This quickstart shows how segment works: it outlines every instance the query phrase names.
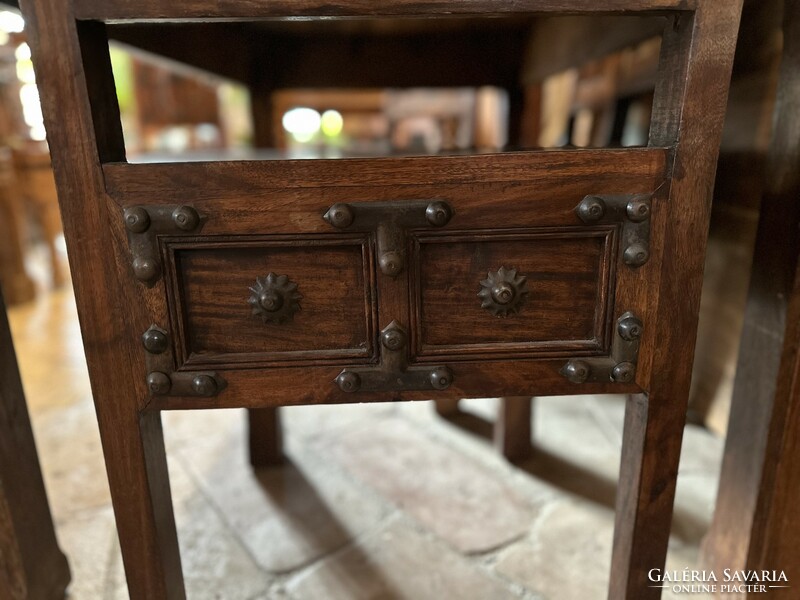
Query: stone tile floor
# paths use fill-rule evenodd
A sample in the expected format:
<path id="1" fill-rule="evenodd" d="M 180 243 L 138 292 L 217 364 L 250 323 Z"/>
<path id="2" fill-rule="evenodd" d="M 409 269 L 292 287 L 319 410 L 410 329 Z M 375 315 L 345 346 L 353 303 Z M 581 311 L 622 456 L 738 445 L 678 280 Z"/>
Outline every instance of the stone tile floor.
<path id="1" fill-rule="evenodd" d="M 288 461 L 284 467 L 254 474 L 246 460 L 244 411 L 169 413 L 164 416 L 172 488 L 189 599 L 494 599 L 511 598 L 567 600 L 604 599 L 610 561 L 615 485 L 619 464 L 623 411 L 621 396 L 537 398 L 535 412 L 536 457 L 517 466 L 509 465 L 494 452 L 485 436 L 496 405 L 492 398 L 463 403 L 473 417 L 461 419 L 475 431 L 471 432 L 436 417 L 430 403 L 284 408 Z M 11 311 L 11 320 L 59 539 L 70 560 L 74 579 L 68 597 L 83 600 L 127 598 L 127 594 L 71 290 L 65 289 Z M 692 568 L 712 511 L 723 441 L 691 425 L 686 430 L 669 559 L 671 569 Z"/>

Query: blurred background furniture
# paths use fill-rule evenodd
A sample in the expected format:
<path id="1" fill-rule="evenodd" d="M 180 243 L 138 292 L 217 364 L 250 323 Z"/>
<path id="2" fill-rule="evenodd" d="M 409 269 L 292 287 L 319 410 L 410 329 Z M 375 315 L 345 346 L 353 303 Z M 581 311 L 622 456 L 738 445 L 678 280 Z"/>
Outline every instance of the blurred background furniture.
<path id="1" fill-rule="evenodd" d="M 755 176 L 762 175 L 764 190 L 742 338 L 739 354 L 729 428 L 714 520 L 704 544 L 704 558 L 708 568 L 748 570 L 785 570 L 790 582 L 800 579 L 800 556 L 796 542 L 800 535 L 800 515 L 796 506 L 800 485 L 797 462 L 800 458 L 800 280 L 798 272 L 800 249 L 800 0 L 784 0 L 783 7 L 773 6 L 778 18 L 783 14 L 783 47 L 774 113 L 772 136 L 764 170 L 758 169 Z M 791 587 L 769 590 L 775 598 L 794 598 L 798 594 L 793 583 Z"/>
<path id="2" fill-rule="evenodd" d="M 47 145 L 44 141 L 44 134 L 29 49 L 19 20 L 18 24 L 9 26 L 6 18 L 6 28 L 0 31 L 0 210 L 3 214 L 0 236 L 0 279 L 6 292 L 6 301 L 11 305 L 30 301 L 36 295 L 36 287 L 26 262 L 34 247 L 42 242 L 49 257 L 49 287 L 59 287 L 65 280 L 62 251 L 60 247 L 61 225 L 56 192 Z M 5 11 L 4 15 L 14 17 L 12 13 Z"/>
<path id="3" fill-rule="evenodd" d="M 50 513 L 8 323 L 4 300 L 0 292 L 0 597 L 9 600 L 55 600 L 63 598 L 70 579 L 69 568 L 65 557 L 58 546 Z"/>
<path id="4" fill-rule="evenodd" d="M 25 267 L 25 248 L 26 214 L 17 189 L 12 153 L 9 148 L 0 148 L 0 213 L 2 217 L 0 221 L 0 281 L 8 291 L 9 301 L 14 304 L 30 301 L 35 295 L 35 285 Z"/>

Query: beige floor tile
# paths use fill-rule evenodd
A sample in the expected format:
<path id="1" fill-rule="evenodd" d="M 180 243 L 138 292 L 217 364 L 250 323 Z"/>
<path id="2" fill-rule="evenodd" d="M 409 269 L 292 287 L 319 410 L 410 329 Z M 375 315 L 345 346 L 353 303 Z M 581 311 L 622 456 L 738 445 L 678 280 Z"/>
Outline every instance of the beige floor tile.
<path id="1" fill-rule="evenodd" d="M 42 412 L 58 407 L 65 407 L 91 398 L 91 393 L 75 303 L 71 288 L 67 287 L 51 293 L 40 294 L 33 302 L 13 307 L 9 311 L 9 322 L 12 330 L 28 404 L 31 412 Z"/>
<path id="2" fill-rule="evenodd" d="M 177 451 L 180 461 L 198 482 L 206 496 L 211 499 L 219 513 L 261 567 L 270 572 L 279 573 L 297 569 L 341 548 L 353 539 L 376 526 L 392 510 L 369 491 L 351 483 L 324 461 L 305 452 L 303 446 L 287 438 L 287 460 L 284 466 L 254 471 L 247 461 L 243 423 L 211 432 L 198 426 L 199 437 L 196 442 Z M 240 422 L 246 416 L 240 411 L 234 414 Z"/>
<path id="3" fill-rule="evenodd" d="M 88 398 L 67 407 L 59 406 L 31 416 L 42 469 L 53 515 L 57 522 L 84 511 L 110 505 L 110 497 L 99 433 L 93 405 Z"/>
<path id="4" fill-rule="evenodd" d="M 285 428 L 294 435 L 301 438 L 313 438 L 320 435 L 330 435 L 339 429 L 356 427 L 360 424 L 369 426 L 377 420 L 393 415 L 396 411 L 397 404 L 391 403 L 369 403 L 365 404 L 307 406 L 294 406 L 281 409 L 281 418 Z"/>
<path id="5" fill-rule="evenodd" d="M 342 467 L 375 489 L 427 527 L 462 552 L 484 552 L 502 545 L 526 533 L 536 512 L 529 501 L 491 472 L 448 447 L 422 434 L 408 421 L 398 418 L 381 420 L 371 428 L 353 431 L 341 436 L 325 436 L 316 444 L 320 452 L 332 457 Z"/>
<path id="6" fill-rule="evenodd" d="M 545 508 L 529 539 L 502 552 L 494 567 L 500 575 L 519 583 L 548 600 L 604 600 L 607 594 L 613 537 L 614 515 L 612 510 L 590 502 L 569 500 L 554 503 Z M 696 546 L 682 544 L 673 538 L 670 543 L 667 568 L 673 570 L 698 569 Z M 694 600 L 706 600 L 704 595 L 691 595 Z M 664 595 L 665 599 L 674 597 L 668 590 Z"/>
<path id="7" fill-rule="evenodd" d="M 518 544 L 500 554 L 495 568 L 501 574 L 548 599 L 557 600 L 589 600 L 605 598 L 610 564 L 610 552 L 613 529 L 613 511 L 588 502 L 562 501 L 546 507 L 529 540 L 523 544 Z"/>
<path id="8" fill-rule="evenodd" d="M 492 577 L 480 566 L 464 558 L 429 536 L 418 532 L 409 523 L 398 520 L 379 532 L 359 540 L 357 544 L 335 555 L 289 582 L 287 589 L 296 600 L 440 600 L 448 598 L 463 600 L 499 600 L 518 597 L 505 585 Z"/>
<path id="9" fill-rule="evenodd" d="M 57 526 L 57 532 L 61 548 L 68 557 L 72 576 L 72 581 L 68 589 L 68 599 L 73 600 L 101 600 L 108 597 L 115 582 L 112 569 L 119 561 L 119 547 L 113 513 L 110 507 L 106 506 L 97 510 L 87 511 Z"/>

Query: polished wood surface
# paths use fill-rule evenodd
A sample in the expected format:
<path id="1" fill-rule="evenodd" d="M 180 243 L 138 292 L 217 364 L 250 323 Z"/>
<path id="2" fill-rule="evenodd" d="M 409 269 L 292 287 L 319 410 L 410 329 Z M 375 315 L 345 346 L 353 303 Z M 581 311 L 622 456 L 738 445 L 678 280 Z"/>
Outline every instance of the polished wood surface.
<path id="1" fill-rule="evenodd" d="M 416 249 L 411 259 L 415 270 L 411 280 L 419 283 L 412 295 L 416 315 L 412 318 L 412 334 L 417 340 L 415 351 L 419 356 L 435 356 L 437 360 L 449 360 L 472 354 L 529 357 L 550 352 L 603 353 L 607 346 L 606 326 L 610 312 L 608 304 L 610 288 L 614 286 L 612 248 L 613 230 L 587 232 L 585 228 L 547 233 L 540 228 L 527 233 L 523 230 L 500 232 L 421 234 L 414 238 Z M 497 271 L 501 267 L 517 270 L 518 275 L 527 277 L 528 295 L 516 314 L 498 318 L 482 306 L 477 294 L 488 273 Z"/>
<path id="2" fill-rule="evenodd" d="M 800 557 L 796 544 L 800 531 L 796 501 L 800 488 L 797 472 L 797 458 L 800 454 L 800 391 L 797 386 L 800 367 L 800 283 L 797 272 L 800 253 L 800 104 L 800 2 L 793 0 L 784 2 L 784 46 L 775 108 L 773 135 L 767 159 L 765 185 L 732 404 L 716 510 L 711 528 L 702 548 L 708 568 L 785 570 L 790 583 L 800 578 Z M 796 595 L 796 589 L 771 589 L 773 597 L 789 599 Z"/>
<path id="3" fill-rule="evenodd" d="M 125 157 L 118 117 L 102 121 L 118 126 L 109 128 L 97 123 L 101 131 L 119 132 L 112 144 L 104 134 L 99 144 L 91 143 L 95 138 L 95 120 L 114 109 L 106 85 L 92 85 L 94 98 L 105 100 L 103 111 L 91 111 L 87 98 L 87 82 L 110 67 L 107 51 L 95 53 L 94 71 L 88 74 L 82 66 L 75 22 L 70 18 L 71 8 L 59 0 L 21 4 L 29 34 L 59 194 L 75 292 L 80 299 L 78 313 L 84 327 L 83 336 L 120 539 L 124 540 L 123 555 L 132 599 L 180 598 L 185 596 L 172 508 L 160 415 L 154 412 L 139 415 L 138 409 L 148 395 L 141 373 L 144 366 L 141 352 L 126 341 L 141 336 L 140 325 L 148 319 L 145 307 L 131 297 L 132 290 L 117 274 L 118 264 L 125 264 L 121 253 L 127 242 L 110 228 L 100 159 Z M 104 258 L 98 261 L 98 248 L 103 248 Z M 97 36 L 97 26 L 90 32 Z"/>
<path id="4" fill-rule="evenodd" d="M 175 254 L 176 276 L 175 323 L 183 323 L 183 336 L 179 339 L 181 364 L 202 370 L 214 364 L 258 365 L 304 363 L 311 365 L 331 363 L 344 364 L 372 359 L 375 324 L 372 296 L 372 253 L 368 242 L 363 236 L 344 240 L 296 238 L 283 240 L 184 243 L 182 249 L 169 246 Z M 298 286 L 300 310 L 288 322 L 266 323 L 253 312 L 247 300 L 256 281 L 270 273 L 287 276 Z"/>
<path id="5" fill-rule="evenodd" d="M 63 597 L 71 577 L 66 558 L 58 547 L 21 382 L 3 298 L 0 293 L 0 597 L 9 600 L 56 600 Z"/>
<path id="6" fill-rule="evenodd" d="M 650 144 L 662 144 L 671 139 L 679 139 L 675 159 L 676 176 L 670 190 L 671 199 L 680 199 L 655 218 L 654 227 L 662 259 L 659 273 L 653 273 L 658 282 L 658 296 L 651 301 L 648 317 L 658 315 L 655 327 L 645 328 L 643 340 L 645 350 L 639 361 L 652 360 L 647 395 L 632 395 L 627 406 L 617 507 L 610 598 L 646 599 L 660 597 L 660 589 L 651 587 L 646 574 L 654 564 L 662 565 L 666 554 L 678 466 L 689 391 L 712 189 L 742 2 L 713 3 L 707 2 L 700 6 L 692 19 L 680 19 L 673 28 L 668 28 L 662 47 L 662 64 L 655 98 Z"/>
<path id="7" fill-rule="evenodd" d="M 581 190 L 592 189 L 597 193 L 633 193 L 651 191 L 664 182 L 670 168 L 670 150 L 656 145 L 647 148 L 605 149 L 577 149 L 439 156 L 300 160 L 265 160 L 202 162 L 170 162 L 146 164 L 112 162 L 101 165 L 107 193 L 123 205 L 156 202 L 155 195 L 161 202 L 190 200 L 194 203 L 215 199 L 229 200 L 256 197 L 266 193 L 298 194 L 303 188 L 324 188 L 341 186 L 351 188 L 371 186 L 388 189 L 377 200 L 403 197 L 395 186 L 442 186 L 448 184 L 525 183 L 538 185 L 528 191 L 531 201 L 544 202 L 549 195 L 579 195 Z M 317 214 L 306 218 L 316 220 Z"/>
<path id="8" fill-rule="evenodd" d="M 516 397 L 504 397 L 499 399 L 499 408 L 498 415 L 493 428 L 493 439 L 495 446 L 505 458 L 513 462 L 521 461 L 531 456 L 534 451 L 532 440 L 532 425 L 533 399 L 524 395 Z"/>
<path id="9" fill-rule="evenodd" d="M 326 0 L 282 0 L 266 3 L 259 0 L 140 0 L 75 0 L 75 15 L 80 19 L 112 20 L 159 19 L 249 18 L 312 17 L 388 16 L 481 14 L 486 15 L 524 13 L 617 13 L 666 11 L 671 10 L 686 11 L 694 9 L 698 4 L 698 0 L 605 0 L 601 7 L 593 0 L 519 0 L 511 4 L 504 0 L 475 0 L 468 2 L 457 0 L 392 0 L 376 3 L 369 0 L 352 0 L 345 3 Z"/>
<path id="10" fill-rule="evenodd" d="M 158 410 L 236 406 L 261 409 L 297 404 L 498 396 L 512 397 L 605 392 L 636 394 L 629 404 L 621 474 L 610 599 L 645 600 L 659 597 L 660 589 L 649 587 L 646 572 L 664 565 L 693 351 L 711 188 L 741 3 L 691 0 L 525 1 L 340 3 L 310 2 L 146 2 L 77 0 L 71 5 L 55 0 L 24 3 L 59 187 L 84 336 L 131 598 L 182 598 L 184 594 Z M 259 161 L 126 165 L 105 52 L 80 54 L 79 47 L 102 50 L 105 29 L 85 18 L 160 18 L 320 16 L 469 13 L 676 11 L 667 27 L 648 149 L 535 152 L 458 156 L 306 161 Z M 204 349 L 241 350 L 236 341 L 223 341 L 216 300 L 202 296 L 205 283 L 219 290 L 227 311 L 241 265 L 251 278 L 259 262 L 237 249 L 226 261 L 204 249 L 185 272 L 166 250 L 177 243 L 186 256 L 211 238 L 265 239 L 271 236 L 320 236 L 335 240 L 350 234 L 335 230 L 321 218 L 333 202 L 360 203 L 447 200 L 455 213 L 443 231 L 502 237 L 504 230 L 556 228 L 566 237 L 577 228 L 593 234 L 603 226 L 584 226 L 573 210 L 587 194 L 653 194 L 649 262 L 635 270 L 621 263 L 619 243 L 611 255 L 616 277 L 604 266 L 601 241 L 549 246 L 551 264 L 531 262 L 530 269 L 553 280 L 541 285 L 543 298 L 571 278 L 577 297 L 568 299 L 582 314 L 564 325 L 569 338 L 596 326 L 610 310 L 606 328 L 625 311 L 634 311 L 645 324 L 634 382 L 569 383 L 559 372 L 568 356 L 533 358 L 461 354 L 448 363 L 455 381 L 445 390 L 344 393 L 334 382 L 341 368 L 333 365 L 250 369 L 234 363 L 218 366 L 228 385 L 213 397 L 148 395 L 142 333 L 155 323 L 179 337 L 188 319 L 187 339 Z M 173 234 L 156 239 L 167 275 L 148 287 L 132 278 L 130 250 L 122 217 L 124 208 L 165 203 L 193 205 L 204 218 L 202 236 Z M 410 328 L 411 289 L 420 288 L 443 319 L 440 285 L 463 285 L 468 273 L 455 268 L 441 280 L 426 261 L 418 282 L 410 268 L 393 278 L 379 273 L 371 284 L 378 329 L 394 321 Z M 483 246 L 460 240 L 441 261 L 475 260 L 481 271 L 517 246 L 509 242 L 481 259 Z M 542 337 L 554 337 L 556 315 L 541 324 Z M 608 279 L 608 295 L 596 292 L 590 311 L 587 279 L 596 291 Z M 275 429 L 276 414 L 263 413 L 265 428 Z M 489 344 L 513 338 L 490 334 L 485 330 Z M 191 293 L 180 301 L 180 276 Z M 441 330 L 438 341 L 461 343 Z M 105 248 L 106 260 L 97 261 L 97 247 Z M 519 403 L 507 411 L 526 411 Z M 278 454 L 277 442 L 266 453 Z M 327 336 L 327 321 L 318 333 Z"/>

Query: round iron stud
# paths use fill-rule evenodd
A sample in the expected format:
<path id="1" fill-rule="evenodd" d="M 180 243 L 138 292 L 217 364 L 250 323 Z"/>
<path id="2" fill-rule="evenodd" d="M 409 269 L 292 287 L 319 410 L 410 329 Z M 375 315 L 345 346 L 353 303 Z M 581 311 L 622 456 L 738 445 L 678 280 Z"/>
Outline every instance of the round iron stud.
<path id="1" fill-rule="evenodd" d="M 429 377 L 431 385 L 434 389 L 441 390 L 447 389 L 453 383 L 453 375 L 451 370 L 445 367 L 442 367 L 435 369 L 431 372 Z"/>
<path id="2" fill-rule="evenodd" d="M 633 315 L 628 315 L 620 319 L 618 323 L 618 333 L 623 340 L 628 341 L 634 341 L 640 339 L 643 329 L 643 323 L 639 318 Z"/>
<path id="3" fill-rule="evenodd" d="M 576 210 L 577 213 L 580 219 L 586 223 L 592 223 L 600 221 L 603 217 L 605 213 L 605 203 L 602 199 L 592 196 L 588 196 L 581 201 Z"/>
<path id="4" fill-rule="evenodd" d="M 158 277 L 159 269 L 158 265 L 154 259 L 142 257 L 138 257 L 133 260 L 132 265 L 135 277 L 141 281 L 148 282 Z"/>
<path id="5" fill-rule="evenodd" d="M 562 368 L 561 372 L 564 377 L 571 382 L 577 384 L 584 383 L 588 378 L 591 372 L 589 365 L 583 361 L 577 360 L 571 360 Z"/>
<path id="6" fill-rule="evenodd" d="M 629 383 L 633 381 L 635 376 L 635 364 L 628 362 L 623 362 L 618 364 L 613 368 L 611 376 L 612 380 L 619 383 Z"/>
<path id="7" fill-rule="evenodd" d="M 425 214 L 428 222 L 435 227 L 441 227 L 447 224 L 452 217 L 452 209 L 446 202 L 440 201 L 434 201 L 427 206 Z"/>
<path id="8" fill-rule="evenodd" d="M 276 312 L 284 305 L 283 297 L 274 290 L 266 290 L 259 295 L 258 302 L 259 306 L 265 311 L 270 312 Z"/>
<path id="9" fill-rule="evenodd" d="M 403 267 L 403 256 L 398 252 L 394 251 L 390 251 L 382 254 L 379 259 L 379 264 L 382 272 L 387 275 L 394 277 L 402 271 Z"/>
<path id="10" fill-rule="evenodd" d="M 498 304 L 503 305 L 507 305 L 513 301 L 516 295 L 516 290 L 509 282 L 501 282 L 492 287 L 491 293 L 491 298 Z"/>
<path id="11" fill-rule="evenodd" d="M 135 207 L 124 210 L 124 220 L 126 228 L 133 233 L 144 233 L 149 227 L 151 222 L 149 215 L 145 209 L 141 207 Z"/>
<path id="12" fill-rule="evenodd" d="M 349 227 L 353 222 L 355 217 L 353 209 L 350 205 L 343 203 L 337 203 L 330 207 L 330 208 L 323 217 L 328 223 L 337 228 L 342 229 Z"/>
<path id="13" fill-rule="evenodd" d="M 142 341 L 146 351 L 152 354 L 160 354 L 166 351 L 168 344 L 168 340 L 167 336 L 163 331 L 153 328 L 151 328 L 143 334 Z"/>
<path id="14" fill-rule="evenodd" d="M 217 391 L 217 384 L 214 378 L 208 375 L 201 374 L 193 377 L 191 384 L 191 388 L 194 393 L 200 396 L 209 397 L 214 395 Z"/>
<path id="15" fill-rule="evenodd" d="M 635 243 L 626 248 L 623 255 L 623 260 L 628 266 L 637 267 L 644 265 L 649 259 L 649 249 L 640 243 Z"/>
<path id="16" fill-rule="evenodd" d="M 650 215 L 650 206 L 648 202 L 640 199 L 630 200 L 626 206 L 626 213 L 629 219 L 634 222 L 641 222 L 647 220 Z"/>
<path id="17" fill-rule="evenodd" d="M 403 348 L 406 343 L 406 337 L 404 333 L 398 329 L 390 329 L 383 332 L 381 337 L 382 343 L 386 348 L 392 351 L 397 351 Z"/>
<path id="18" fill-rule="evenodd" d="M 195 209 L 189 206 L 180 206 L 173 211 L 172 215 L 172 219 L 175 225 L 180 229 L 184 231 L 192 231 L 197 228 L 200 222 L 200 218 Z"/>
<path id="19" fill-rule="evenodd" d="M 171 385 L 171 380 L 169 376 L 162 372 L 151 372 L 147 378 L 147 382 L 148 388 L 153 395 L 165 395 L 170 391 Z"/>
<path id="20" fill-rule="evenodd" d="M 342 391 L 349 393 L 357 391 L 360 388 L 361 382 L 360 378 L 358 374 L 350 371 L 343 371 L 336 377 L 336 382 Z"/>

